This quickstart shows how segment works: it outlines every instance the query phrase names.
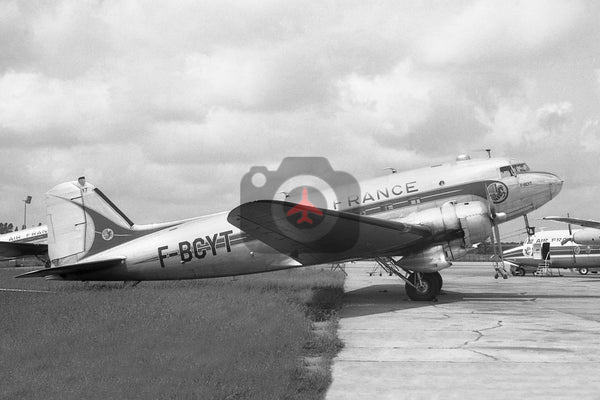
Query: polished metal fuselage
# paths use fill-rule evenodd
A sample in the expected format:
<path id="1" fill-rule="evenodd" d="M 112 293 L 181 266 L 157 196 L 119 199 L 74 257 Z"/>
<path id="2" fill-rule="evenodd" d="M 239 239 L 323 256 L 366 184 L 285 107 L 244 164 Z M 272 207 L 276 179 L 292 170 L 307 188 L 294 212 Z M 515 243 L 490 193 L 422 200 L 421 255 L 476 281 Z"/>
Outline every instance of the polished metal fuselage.
<path id="1" fill-rule="evenodd" d="M 510 160 L 501 158 L 470 160 L 396 173 L 360 182 L 360 193 L 346 193 L 343 198 L 333 198 L 327 194 L 327 208 L 389 220 L 403 221 L 402 219 L 426 209 L 439 207 L 448 202 L 486 201 L 488 186 L 495 190 L 494 205 L 496 212 L 505 213 L 508 220 L 524 215 L 538 208 L 556 196 L 561 189 L 562 181 L 554 174 L 542 172 L 529 172 L 503 177 L 499 168 L 510 164 Z M 85 275 L 86 280 L 145 280 L 202 278 L 254 273 L 302 266 L 299 262 L 274 250 L 265 244 L 253 242 L 250 250 L 248 243 L 253 240 L 251 236 L 227 222 L 228 213 L 225 212 L 183 221 L 167 224 L 167 228 L 150 231 L 146 227 L 135 225 L 130 229 L 141 234 L 138 238 L 93 254 L 88 254 L 80 261 L 91 262 L 105 259 L 124 257 L 126 261 L 123 265 Z M 82 279 L 80 275 L 76 276 L 63 275 L 63 279 Z M 286 198 L 288 202 L 300 202 L 295 198 Z M 94 223 L 92 217 L 88 223 Z"/>

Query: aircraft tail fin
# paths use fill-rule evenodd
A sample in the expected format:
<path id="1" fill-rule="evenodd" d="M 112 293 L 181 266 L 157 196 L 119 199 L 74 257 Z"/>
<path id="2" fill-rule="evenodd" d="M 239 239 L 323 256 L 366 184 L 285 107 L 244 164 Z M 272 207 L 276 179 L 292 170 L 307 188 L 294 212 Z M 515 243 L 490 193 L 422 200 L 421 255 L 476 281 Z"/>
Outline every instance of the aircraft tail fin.
<path id="1" fill-rule="evenodd" d="M 56 186 L 46 193 L 46 205 L 48 228 L 48 251 L 50 259 L 55 266 L 74 264 L 85 258 L 130 240 L 137 236 L 133 229 L 134 223 L 105 196 L 101 191 L 81 177 L 78 181 L 68 182 Z"/>

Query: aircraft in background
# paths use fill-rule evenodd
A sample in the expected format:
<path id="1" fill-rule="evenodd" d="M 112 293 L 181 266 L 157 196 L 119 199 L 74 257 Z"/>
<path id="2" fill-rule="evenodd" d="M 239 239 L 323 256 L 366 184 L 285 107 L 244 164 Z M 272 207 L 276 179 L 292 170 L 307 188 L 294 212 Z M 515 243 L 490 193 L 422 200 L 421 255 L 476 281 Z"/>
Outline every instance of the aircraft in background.
<path id="1" fill-rule="evenodd" d="M 0 258 L 10 259 L 29 256 L 37 256 L 40 260 L 45 261 L 44 256 L 46 256 L 48 251 L 47 240 L 48 231 L 46 224 L 35 227 L 0 235 Z"/>
<path id="2" fill-rule="evenodd" d="M 586 229 L 579 230 L 573 233 L 569 238 L 573 241 L 582 245 L 600 245 L 600 222 L 596 221 L 576 218 L 553 216 L 543 217 L 544 220 L 549 220 L 582 226 Z"/>
<path id="3" fill-rule="evenodd" d="M 269 200 L 249 201 L 227 212 L 153 225 L 136 225 L 97 188 L 81 178 L 77 181 L 60 184 L 46 193 L 46 201 L 49 231 L 48 249 L 52 267 L 23 274 L 17 277 L 46 277 L 50 279 L 93 281 L 134 281 L 206 278 L 255 273 L 351 260 L 374 259 L 388 270 L 404 280 L 408 296 L 414 300 L 433 300 L 440 293 L 443 282 L 439 271 L 452 265 L 451 261 L 461 258 L 476 244 L 494 236 L 499 244 L 498 224 L 522 216 L 542 206 L 560 192 L 563 182 L 555 174 L 530 171 L 527 164 L 503 158 L 477 159 L 461 156 L 455 162 L 396 173 L 361 182 L 358 193 L 327 201 L 328 207 L 320 207 L 319 226 L 334 226 L 328 233 L 295 228 L 288 217 L 302 201 L 298 185 L 280 188 L 286 195 L 285 201 Z M 348 248 L 349 234 L 356 232 Z"/>
<path id="4" fill-rule="evenodd" d="M 542 264 L 550 268 L 576 269 L 584 275 L 600 266 L 600 245 L 586 245 L 573 240 L 580 231 L 562 230 L 549 230 L 539 232 L 527 238 L 521 246 L 515 247 L 504 252 L 504 260 L 514 265 L 514 274 L 523 276 L 527 272 L 536 272 Z"/>

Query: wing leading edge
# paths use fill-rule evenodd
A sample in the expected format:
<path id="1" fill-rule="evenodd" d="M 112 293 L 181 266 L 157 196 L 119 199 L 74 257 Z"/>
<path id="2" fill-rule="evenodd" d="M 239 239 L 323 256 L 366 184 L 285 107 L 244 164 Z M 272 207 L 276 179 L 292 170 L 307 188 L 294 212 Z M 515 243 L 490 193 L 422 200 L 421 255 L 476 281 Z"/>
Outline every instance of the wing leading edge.
<path id="1" fill-rule="evenodd" d="M 293 258 L 304 265 L 311 265 L 343 260 L 367 258 L 378 256 L 406 254 L 413 247 L 424 244 L 432 235 L 428 227 L 385 220 L 326 209 L 320 209 L 332 229 L 323 235 L 314 235 L 311 230 L 294 228 L 286 219 L 288 212 L 294 208 L 297 204 L 272 200 L 261 200 L 243 204 L 232 210 L 228 216 L 229 223 L 245 231 L 248 235 Z M 279 208 L 281 212 L 273 212 L 274 207 Z"/>
<path id="2" fill-rule="evenodd" d="M 543 217 L 544 220 L 549 220 L 566 223 L 577 225 L 584 227 L 591 228 L 600 229 L 600 222 L 591 220 L 580 219 L 576 218 L 564 217 L 552 216 L 547 217 Z"/>

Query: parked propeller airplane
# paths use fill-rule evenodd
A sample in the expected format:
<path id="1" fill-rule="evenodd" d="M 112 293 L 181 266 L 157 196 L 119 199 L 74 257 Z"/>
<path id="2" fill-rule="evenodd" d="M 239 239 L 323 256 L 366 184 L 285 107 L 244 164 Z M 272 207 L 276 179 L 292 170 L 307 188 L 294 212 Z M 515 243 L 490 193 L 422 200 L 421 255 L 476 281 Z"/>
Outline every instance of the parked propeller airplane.
<path id="1" fill-rule="evenodd" d="M 558 194 L 562 187 L 562 180 L 552 173 L 530 171 L 526 164 L 504 158 L 474 159 L 464 155 L 455 162 L 392 174 L 361 182 L 358 193 L 332 199 L 326 194 L 328 207 L 324 207 L 312 198 L 314 191 L 306 191 L 307 184 L 284 187 L 273 193 L 285 193 L 285 201 L 268 199 L 245 202 L 231 211 L 173 222 L 149 225 L 136 225 L 98 189 L 83 178 L 56 186 L 46 194 L 48 222 L 48 249 L 52 267 L 26 273 L 17 277 L 46 277 L 50 279 L 93 281 L 116 280 L 131 281 L 206 278 L 246 274 L 358 259 L 374 259 L 405 281 L 407 294 L 412 300 L 432 300 L 438 295 L 442 286 L 441 270 L 448 267 L 476 244 L 490 237 L 499 239 L 497 224 L 526 214 L 540 207 Z M 301 223 L 295 211 L 300 211 L 304 218 L 332 229 L 316 234 Z M 356 234 L 348 245 L 352 231 Z"/>
<path id="2" fill-rule="evenodd" d="M 5 258 L 9 259 L 18 257 L 31 256 L 37 256 L 44 257 L 47 253 L 47 226 L 43 225 L 35 227 L 0 235 L 0 259 Z"/>
<path id="3" fill-rule="evenodd" d="M 551 268 L 576 269 L 585 276 L 590 270 L 600 267 L 600 245 L 597 241 L 595 245 L 587 245 L 573 240 L 582 230 L 569 230 L 554 230 L 542 231 L 528 237 L 521 246 L 515 247 L 504 252 L 504 260 L 514 265 L 514 273 L 523 276 L 527 271 L 536 272 L 541 264 Z"/>

